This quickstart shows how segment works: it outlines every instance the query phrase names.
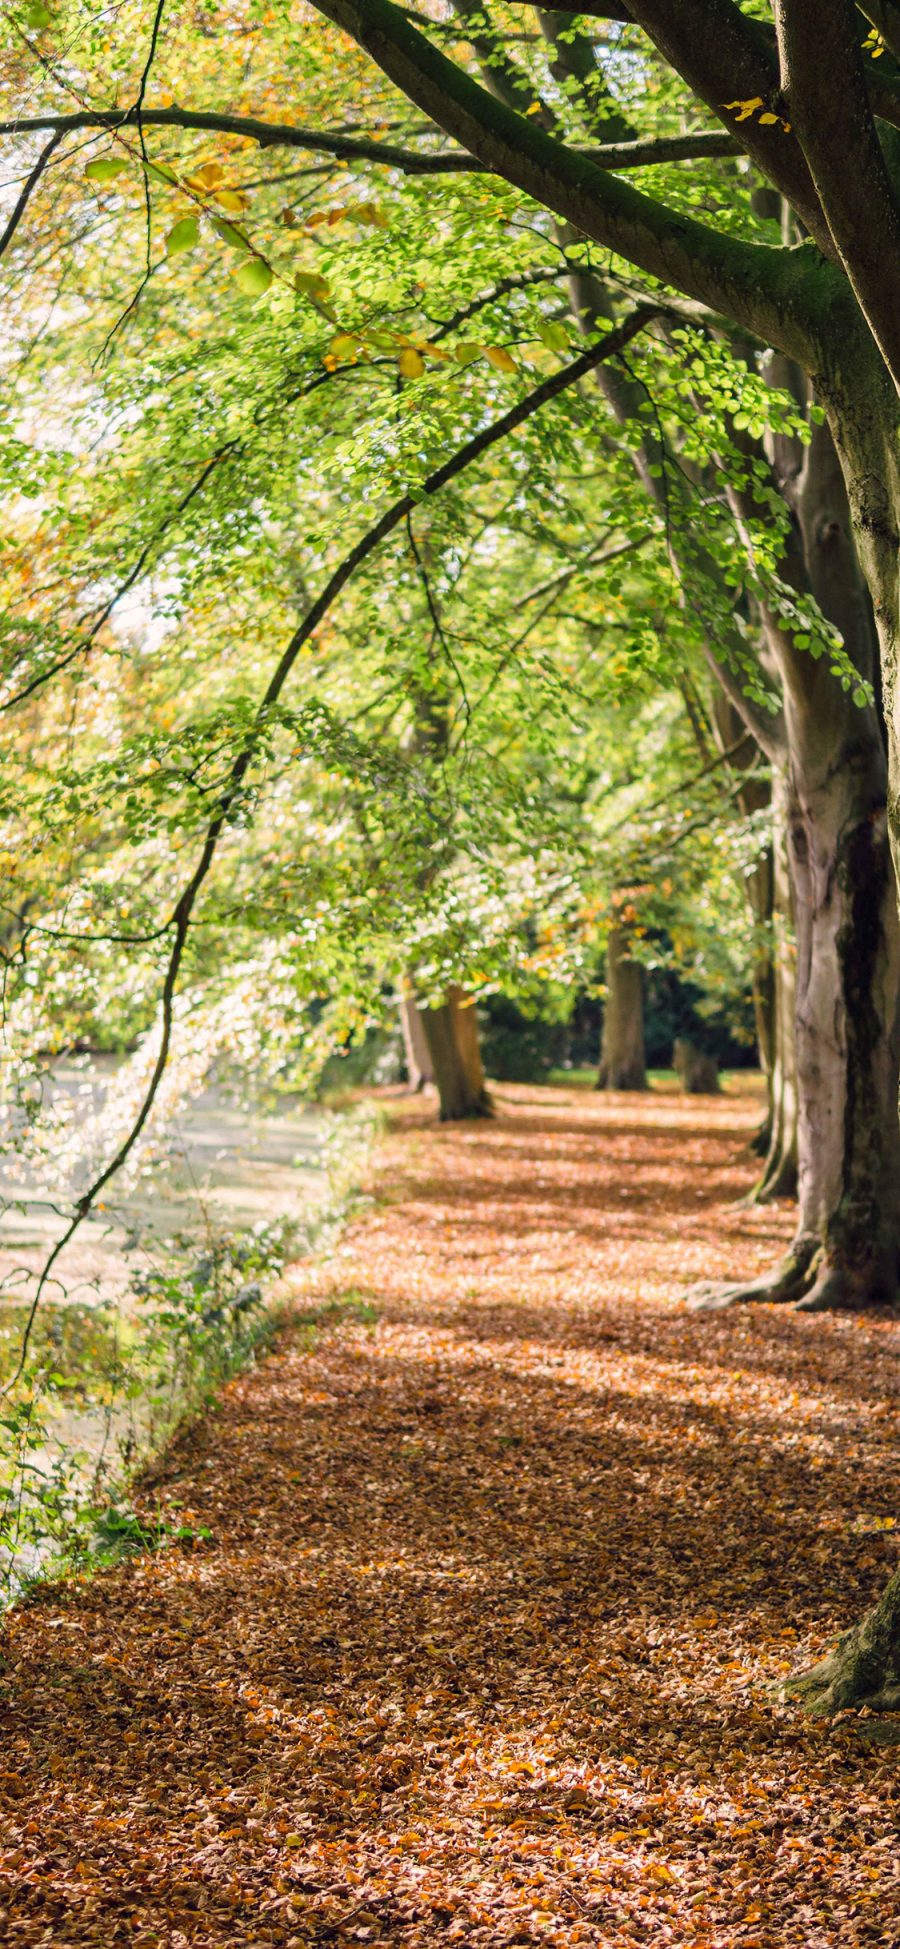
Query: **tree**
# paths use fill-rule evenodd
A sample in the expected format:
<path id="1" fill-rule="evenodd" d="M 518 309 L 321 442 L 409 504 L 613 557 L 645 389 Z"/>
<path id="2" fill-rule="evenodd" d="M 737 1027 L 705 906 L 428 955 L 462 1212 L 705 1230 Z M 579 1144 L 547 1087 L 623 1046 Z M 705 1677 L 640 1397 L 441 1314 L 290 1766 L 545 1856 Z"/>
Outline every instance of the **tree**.
<path id="1" fill-rule="evenodd" d="M 250 299 L 287 282 L 277 259 L 231 220 L 245 208 L 240 189 L 224 188 L 240 207 L 219 202 L 205 162 L 193 177 L 148 162 L 149 130 L 216 131 L 245 143 L 277 144 L 437 179 L 472 173 L 509 227 L 519 207 L 501 188 L 502 178 L 577 233 L 571 261 L 593 270 L 585 237 L 615 254 L 611 272 L 624 288 L 649 279 L 647 320 L 665 304 L 672 333 L 701 325 L 708 372 L 719 325 L 773 347 L 814 378 L 845 472 L 888 670 L 896 622 L 892 518 L 896 510 L 894 357 L 890 276 L 891 191 L 870 110 L 890 108 L 890 64 L 861 55 L 855 9 L 827 7 L 824 32 L 804 35 L 802 6 L 784 7 L 780 27 L 791 114 L 781 94 L 774 46 L 764 27 L 728 0 L 629 8 L 657 51 L 663 110 L 683 112 L 684 84 L 726 121 L 726 132 L 655 130 L 648 140 L 586 144 L 551 133 L 480 86 L 465 47 L 452 59 L 388 0 L 331 0 L 318 9 L 370 52 L 403 93 L 464 147 L 448 154 L 427 129 L 404 146 L 217 111 L 147 104 L 147 84 L 159 56 L 160 8 L 131 106 L 111 108 L 83 88 L 77 108 L 52 106 L 15 127 L 49 137 L 26 177 L 2 242 L 8 246 L 64 141 L 99 131 L 114 151 L 99 167 L 134 166 L 147 195 L 147 265 L 137 296 L 166 316 L 152 279 L 150 182 L 159 178 L 192 204 L 167 233 L 175 255 L 201 218 L 236 256 L 236 281 Z M 883 1110 L 892 1036 L 882 1003 L 894 990 L 880 734 L 863 630 L 842 659 L 819 661 L 822 714 L 843 748 L 841 794 L 828 803 L 823 853 L 808 846 L 808 809 L 795 822 L 819 880 L 840 890 L 843 902 L 828 902 L 823 937 L 838 947 L 846 1002 L 863 1028 L 855 1044 L 863 1088 L 842 1055 L 817 1111 L 815 1154 L 823 1159 L 825 1195 L 814 1200 L 816 1232 L 803 1234 L 786 1291 L 814 1276 L 813 1304 L 894 1294 L 896 1243 Z M 261 757 L 285 680 L 325 614 L 320 601 L 309 610 L 265 696 L 264 716 L 231 735 L 232 769 L 206 832 L 202 859 L 172 908 L 167 1007 L 177 982 L 195 906 L 226 828 L 245 813 L 247 781 Z M 771 551 L 752 594 L 791 704 L 805 687 L 806 643 L 825 650 L 828 641 L 792 597 Z M 420 420 L 407 440 L 398 409 L 382 451 L 415 484 L 352 549 L 329 585 L 329 599 L 414 506 L 417 495 L 447 482 L 446 466 L 425 473 L 436 427 Z M 778 242 L 756 222 L 733 157 L 741 146 L 795 213 L 808 238 Z M 678 540 L 714 624 L 730 625 L 720 676 L 737 669 L 741 710 L 748 698 L 745 634 L 706 585 L 704 549 L 691 551 L 686 514 Z M 260 442 L 255 477 L 249 438 L 234 438 L 232 398 L 212 458 L 207 454 L 195 480 L 229 462 L 247 471 L 244 505 L 253 520 L 271 452 Z M 382 349 L 404 381 L 418 381 L 432 353 L 395 324 Z M 338 365 L 371 359 L 370 320 L 357 306 L 330 359 Z M 732 517 L 751 533 L 760 478 L 730 481 Z M 609 171 L 646 163 L 668 170 L 662 195 L 648 195 Z M 244 434 L 267 398 L 262 358 L 240 393 Z M 311 267 L 300 272 L 311 304 L 335 309 L 332 285 Z M 78 653 L 50 637 L 34 682 Z M 829 74 L 852 77 L 826 138 Z M 337 93 L 327 63 L 310 91 L 329 116 Z M 359 256 L 341 285 L 340 303 L 353 313 Z M 700 185 L 677 174 L 678 158 L 705 159 Z M 807 713 L 797 707 L 814 768 L 822 760 Z M 284 392 L 270 397 L 273 445 L 287 404 Z M 720 213 L 718 223 L 694 213 L 698 190 Z M 835 708 L 835 675 L 844 700 L 848 684 L 857 718 Z M 862 206 L 873 212 L 872 236 L 857 244 Z M 353 76 L 366 98 L 369 70 L 359 62 Z M 198 486 L 180 487 L 179 519 Z M 660 301 L 658 280 L 681 297 Z M 68 88 L 50 68 L 47 89 Z M 198 788 L 182 773 L 186 796 Z"/>
<path id="2" fill-rule="evenodd" d="M 643 970 L 640 961 L 631 954 L 627 927 L 614 920 L 607 937 L 606 962 L 606 998 L 604 1010 L 601 1051 L 597 1088 L 613 1090 L 645 1090 L 647 1085 L 644 1033 Z"/>
<path id="3" fill-rule="evenodd" d="M 900 50 L 900 12 L 892 3 L 877 8 L 877 29 L 853 0 L 831 0 L 813 10 L 802 0 L 777 0 L 775 39 L 733 0 L 632 0 L 627 13 L 695 94 L 740 137 L 757 169 L 787 201 L 806 234 L 803 243 L 760 246 L 635 190 L 498 102 L 387 0 L 316 0 L 319 10 L 352 35 L 415 104 L 483 163 L 636 268 L 732 320 L 813 376 L 840 462 L 878 634 L 889 738 L 885 771 L 878 764 L 877 722 L 862 740 L 823 703 L 825 722 L 805 724 L 812 766 L 839 772 L 843 782 L 827 853 L 810 853 L 801 816 L 791 809 L 795 862 L 805 869 L 809 918 L 820 912 L 815 890 L 820 880 L 851 887 L 856 941 L 868 941 L 868 953 L 848 964 L 840 904 L 828 900 L 823 929 L 807 931 L 799 963 L 798 1008 L 815 1001 L 815 956 L 830 947 L 840 960 L 848 1016 L 877 1058 L 868 1065 L 869 1088 L 854 1102 L 836 1074 L 806 1102 L 837 1169 L 813 1303 L 896 1297 L 898 1279 L 898 1177 L 879 1103 L 895 1050 L 898 923 L 887 848 L 900 843 L 900 776 L 895 727 L 900 499 L 897 436 L 900 419 L 900 194 L 892 129 L 900 120 L 900 97 L 889 61 L 873 70 L 872 55 Z M 885 1598 L 869 1659 L 844 1658 L 841 1703 L 880 1691 L 900 1626 L 900 1575 Z M 856 1124 L 849 1183 L 834 1134 L 849 1114 Z M 819 1252 L 801 1230 L 793 1257 L 794 1278 Z M 876 712 L 863 693 L 860 717 L 870 725 Z"/>

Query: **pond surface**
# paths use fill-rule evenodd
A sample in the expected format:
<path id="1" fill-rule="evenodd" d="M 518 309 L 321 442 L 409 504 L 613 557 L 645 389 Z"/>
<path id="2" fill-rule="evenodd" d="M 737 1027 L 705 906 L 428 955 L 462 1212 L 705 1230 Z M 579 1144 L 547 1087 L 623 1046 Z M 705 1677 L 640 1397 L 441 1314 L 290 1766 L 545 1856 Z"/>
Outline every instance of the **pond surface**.
<path id="1" fill-rule="evenodd" d="M 90 1213 L 58 1259 L 42 1296 L 31 1347 L 38 1372 L 58 1377 L 39 1380 L 26 1433 L 0 1425 L 0 1602 L 59 1552 L 79 1507 L 104 1501 L 136 1459 L 157 1447 L 201 1379 L 249 1345 L 253 1313 L 235 1314 L 210 1338 L 204 1309 L 214 1318 L 223 1291 L 258 1290 L 259 1270 L 241 1271 L 243 1242 L 285 1225 L 309 1226 L 331 1203 L 345 1120 L 291 1095 L 269 1105 L 240 1103 L 215 1085 L 194 1096 L 153 1139 L 139 1177 L 124 1191 L 111 1182 L 103 1206 Z M 65 1225 L 72 1202 L 116 1145 L 103 1128 L 104 1106 L 114 1101 L 122 1070 L 113 1060 L 78 1060 L 53 1072 L 49 1101 L 68 1113 L 63 1147 L 44 1166 L 16 1155 L 0 1162 L 0 1380 L 13 1376 L 38 1275 Z M 225 1287 L 209 1275 L 225 1240 L 238 1263 Z M 158 1283 L 175 1275 L 181 1297 L 172 1301 Z M 47 1496 L 62 1484 L 58 1511 L 48 1516 Z M 169 1327 L 159 1308 L 183 1307 Z"/>
<path id="2" fill-rule="evenodd" d="M 154 1161 L 135 1188 L 123 1194 L 112 1182 L 101 1207 L 90 1214 L 55 1265 L 53 1299 L 87 1304 L 119 1298 L 140 1263 L 154 1263 L 159 1247 L 174 1239 L 196 1236 L 199 1246 L 211 1233 L 239 1231 L 303 1216 L 327 1196 L 326 1139 L 335 1119 L 297 1096 L 283 1096 L 274 1108 L 238 1105 L 223 1089 L 211 1086 L 180 1111 L 154 1146 Z M 20 1305 L 65 1223 L 59 1185 L 42 1183 L 38 1171 L 13 1160 L 5 1167 L 0 1161 L 0 1298 Z M 59 1066 L 52 1084 L 56 1094 L 77 1100 L 86 1130 L 93 1125 L 118 1067 L 112 1058 Z M 64 1188 L 72 1198 L 82 1188 L 88 1171 L 83 1160 L 75 1163 Z"/>

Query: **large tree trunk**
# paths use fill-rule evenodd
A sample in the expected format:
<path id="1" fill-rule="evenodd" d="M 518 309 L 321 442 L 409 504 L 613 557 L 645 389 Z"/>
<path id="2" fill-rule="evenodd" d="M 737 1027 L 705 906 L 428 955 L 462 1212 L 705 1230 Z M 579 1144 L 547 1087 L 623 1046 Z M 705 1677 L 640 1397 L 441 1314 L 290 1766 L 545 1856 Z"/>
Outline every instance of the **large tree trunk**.
<path id="1" fill-rule="evenodd" d="M 644 1030 L 644 979 L 642 965 L 631 957 L 627 928 L 614 924 L 609 931 L 606 962 L 606 996 L 597 1089 L 640 1091 L 647 1089 Z"/>
<path id="2" fill-rule="evenodd" d="M 435 1007 L 420 1010 L 420 1015 L 439 1096 L 441 1121 L 447 1121 L 491 1116 L 492 1111 L 481 1060 L 474 1004 L 468 1000 L 460 987 L 454 985 L 449 988 L 445 1002 Z"/>
<path id="3" fill-rule="evenodd" d="M 800 1090 L 798 1267 L 808 1258 L 806 1306 L 894 1304 L 900 1271 L 900 1127 L 897 1116 L 900 931 L 883 793 L 886 781 L 871 749 L 830 768 L 813 792 L 798 794 L 790 831 L 797 926 L 797 1053 Z"/>
<path id="4" fill-rule="evenodd" d="M 875 1711 L 900 1711 L 900 1569 L 888 1583 L 879 1600 L 856 1626 L 843 1635 L 832 1653 L 816 1665 L 785 1685 L 786 1694 L 795 1696 L 813 1712 L 827 1715 L 851 1707 L 865 1707 Z"/>
<path id="5" fill-rule="evenodd" d="M 770 1279 L 704 1296 L 706 1305 L 742 1298 L 797 1299 L 807 1309 L 895 1304 L 900 1276 L 900 1126 L 897 1115 L 898 1065 L 900 1061 L 900 928 L 886 814 L 887 771 L 882 722 L 876 704 L 853 702 L 829 667 L 829 659 L 797 652 L 773 616 L 766 617 L 768 636 L 783 675 L 790 783 L 788 831 L 797 938 L 797 1056 L 799 1095 L 799 1213 L 797 1237 L 786 1259 Z M 854 554 L 849 509 L 834 446 L 826 428 L 818 427 L 789 494 L 797 518 L 783 564 L 785 579 L 815 597 L 865 683 L 876 673 L 871 613 Z"/>

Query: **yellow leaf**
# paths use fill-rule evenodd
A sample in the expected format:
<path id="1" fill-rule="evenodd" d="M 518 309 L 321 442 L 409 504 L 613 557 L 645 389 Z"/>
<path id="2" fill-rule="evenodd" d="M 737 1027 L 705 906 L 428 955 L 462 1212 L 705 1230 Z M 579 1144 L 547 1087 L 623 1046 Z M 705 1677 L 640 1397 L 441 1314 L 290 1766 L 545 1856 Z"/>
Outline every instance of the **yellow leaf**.
<path id="1" fill-rule="evenodd" d="M 354 206 L 353 214 L 357 222 L 379 228 L 384 229 L 388 228 L 388 219 L 384 212 L 370 200 Z"/>
<path id="2" fill-rule="evenodd" d="M 507 373 L 516 373 L 518 368 L 514 360 L 505 348 L 498 346 L 489 346 L 484 349 L 484 356 L 491 366 L 499 371 Z"/>
<path id="3" fill-rule="evenodd" d="M 407 348 L 400 355 L 398 362 L 398 369 L 403 377 L 412 379 L 420 377 L 425 372 L 425 361 L 419 352 L 413 348 Z"/>
<path id="4" fill-rule="evenodd" d="M 726 103 L 725 107 L 730 110 L 738 111 L 736 119 L 740 122 L 750 117 L 756 111 L 764 108 L 763 98 L 757 97 L 747 100 L 739 100 Z"/>
<path id="5" fill-rule="evenodd" d="M 355 357 L 359 350 L 359 340 L 349 333 L 338 333 L 332 340 L 329 347 L 329 351 L 335 358 L 344 359 Z"/>
<path id="6" fill-rule="evenodd" d="M 773 125 L 777 123 L 779 119 L 776 115 L 770 112 L 765 112 L 759 116 L 760 125 Z"/>
<path id="7" fill-rule="evenodd" d="M 219 205 L 228 212 L 234 214 L 240 214 L 247 206 L 248 198 L 233 190 L 224 189 L 215 191 L 216 200 Z"/>

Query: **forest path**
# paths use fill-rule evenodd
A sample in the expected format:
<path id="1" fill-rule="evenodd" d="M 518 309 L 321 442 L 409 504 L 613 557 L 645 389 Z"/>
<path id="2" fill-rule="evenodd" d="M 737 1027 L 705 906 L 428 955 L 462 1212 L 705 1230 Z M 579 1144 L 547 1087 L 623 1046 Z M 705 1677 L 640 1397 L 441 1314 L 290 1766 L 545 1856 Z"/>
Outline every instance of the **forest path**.
<path id="1" fill-rule="evenodd" d="M 695 1949 L 833 1949 L 900 1943 L 896 1761 L 846 1725 L 820 1726 L 772 1703 L 767 1688 L 867 1603 L 897 1556 L 888 1518 L 897 1326 L 751 1309 L 710 1318 L 685 1312 L 679 1297 L 693 1278 L 759 1270 L 786 1234 L 790 1214 L 734 1209 L 753 1172 L 742 1145 L 758 1111 L 752 1101 L 611 1097 L 503 1086 L 495 1123 L 437 1129 L 424 1105 L 399 1106 L 377 1161 L 381 1202 L 356 1222 L 327 1261 L 292 1272 L 301 1320 L 260 1368 L 230 1385 L 215 1412 L 176 1445 L 146 1490 L 213 1535 L 52 1592 L 10 1620 L 2 1648 L 0 1750 L 3 1940 L 15 1944 L 295 1945 L 318 1943 L 688 1945 Z"/>

